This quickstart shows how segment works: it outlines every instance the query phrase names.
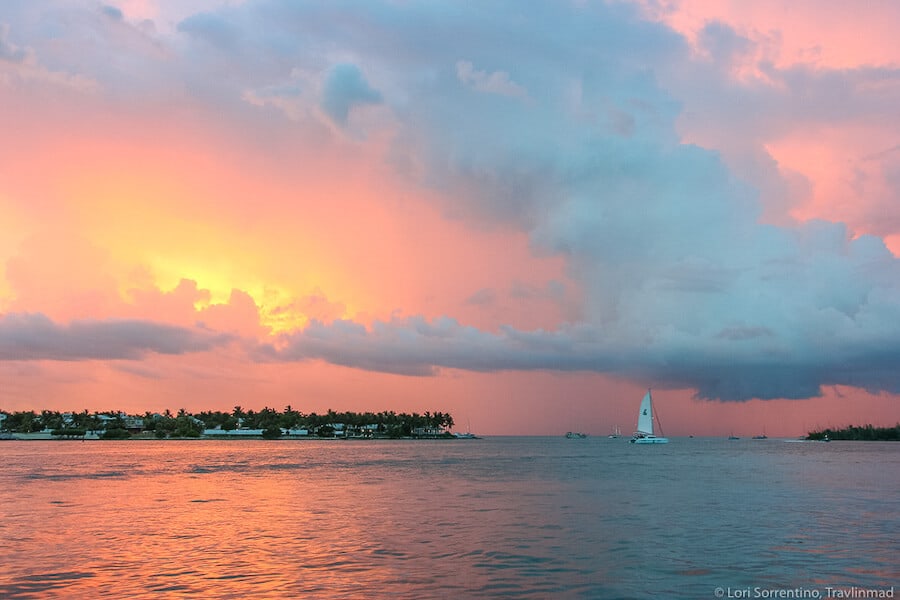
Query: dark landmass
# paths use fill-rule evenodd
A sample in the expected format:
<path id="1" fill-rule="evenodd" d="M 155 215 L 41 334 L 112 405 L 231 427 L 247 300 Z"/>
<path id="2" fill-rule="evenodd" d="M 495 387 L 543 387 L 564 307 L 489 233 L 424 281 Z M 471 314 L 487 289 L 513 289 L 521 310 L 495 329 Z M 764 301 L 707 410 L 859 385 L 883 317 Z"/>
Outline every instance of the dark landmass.
<path id="1" fill-rule="evenodd" d="M 278 439 L 282 437 L 299 438 L 389 439 L 418 438 L 428 439 L 456 437 L 450 431 L 455 423 L 451 415 L 440 411 L 419 413 L 396 413 L 392 411 L 356 413 L 328 411 L 324 414 L 304 413 L 288 406 L 281 412 L 266 407 L 259 411 L 245 410 L 239 405 L 230 412 L 208 411 L 192 414 L 183 409 L 174 414 L 167 410 L 162 413 L 127 414 L 119 411 L 95 412 L 24 411 L 12 412 L 0 410 L 0 438 L 9 439 L 16 434 L 27 436 L 42 434 L 45 439 L 176 439 L 210 437 L 223 439 L 246 438 Z"/>
<path id="2" fill-rule="evenodd" d="M 849 426 L 842 429 L 826 429 L 819 431 L 814 431 L 809 433 L 806 439 L 819 441 L 830 440 L 877 441 L 900 441 L 900 423 L 892 427 L 874 427 L 870 424 L 862 426 Z"/>

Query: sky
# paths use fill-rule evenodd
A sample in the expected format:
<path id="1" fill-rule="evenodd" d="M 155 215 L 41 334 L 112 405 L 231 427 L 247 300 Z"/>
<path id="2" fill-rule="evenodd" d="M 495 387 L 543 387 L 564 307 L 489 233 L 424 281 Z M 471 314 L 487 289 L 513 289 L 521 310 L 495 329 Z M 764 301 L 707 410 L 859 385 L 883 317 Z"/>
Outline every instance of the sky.
<path id="1" fill-rule="evenodd" d="M 223 410 L 290 406 L 304 412 L 344 411 L 451 412 L 459 429 L 494 435 L 631 432 L 640 398 L 649 386 L 666 435 L 798 435 L 817 427 L 900 422 L 900 49 L 894 38 L 900 3 L 872 0 L 864 8 L 838 0 L 732 2 L 689 0 L 478 2 L 223 0 L 5 0 L 0 11 L 0 410 Z"/>

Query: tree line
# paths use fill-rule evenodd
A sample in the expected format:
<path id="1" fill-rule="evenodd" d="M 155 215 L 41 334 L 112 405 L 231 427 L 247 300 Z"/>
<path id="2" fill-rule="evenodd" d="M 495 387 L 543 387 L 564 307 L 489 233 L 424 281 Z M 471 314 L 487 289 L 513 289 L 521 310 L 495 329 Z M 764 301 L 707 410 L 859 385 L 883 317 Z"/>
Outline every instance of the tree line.
<path id="1" fill-rule="evenodd" d="M 870 424 L 862 426 L 850 426 L 840 429 L 832 429 L 828 428 L 818 431 L 809 432 L 807 440 L 823 440 L 827 438 L 833 440 L 874 441 L 900 441 L 900 423 L 892 427 L 874 427 Z"/>
<path id="2" fill-rule="evenodd" d="M 200 437 L 205 429 L 220 429 L 226 431 L 241 429 L 262 430 L 264 437 L 281 437 L 283 430 L 305 430 L 311 435 L 322 437 L 333 437 L 338 430 L 358 434 L 363 433 L 385 437 L 408 437 L 422 431 L 448 431 L 455 423 L 451 414 L 439 411 L 419 413 L 397 413 L 393 411 L 371 412 L 337 412 L 330 409 L 322 414 L 301 412 L 288 405 L 281 411 L 266 407 L 258 411 L 235 406 L 231 412 L 204 411 L 194 414 L 183 408 L 174 414 L 168 409 L 161 413 L 126 414 L 118 411 L 94 412 L 64 412 L 46 410 L 9 412 L 1 410 L 0 430 L 11 433 L 30 433 L 48 431 L 58 437 L 83 437 L 88 432 L 101 432 L 101 437 L 115 439 L 128 438 L 134 430 L 153 432 L 156 438 Z"/>

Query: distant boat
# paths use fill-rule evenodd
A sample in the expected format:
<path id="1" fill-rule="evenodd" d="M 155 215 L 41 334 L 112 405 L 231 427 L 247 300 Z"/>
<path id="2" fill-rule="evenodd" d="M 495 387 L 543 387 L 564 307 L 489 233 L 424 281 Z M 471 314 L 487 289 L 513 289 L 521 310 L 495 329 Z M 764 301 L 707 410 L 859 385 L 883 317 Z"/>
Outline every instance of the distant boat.
<path id="1" fill-rule="evenodd" d="M 668 443 L 668 439 L 664 437 L 658 437 L 654 435 L 652 400 L 651 392 L 649 388 L 640 405 L 636 432 L 633 435 L 630 442 L 640 444 L 661 444 Z"/>
<path id="2" fill-rule="evenodd" d="M 618 425 L 616 425 L 614 432 L 607 437 L 610 439 L 616 439 L 620 437 L 620 431 Z"/>
<path id="3" fill-rule="evenodd" d="M 568 432 L 567 432 L 565 437 L 569 439 L 582 439 L 587 438 L 587 434 L 579 432 L 574 432 L 570 431 Z"/>
<path id="4" fill-rule="evenodd" d="M 741 439 L 737 436 L 733 435 L 733 432 L 728 438 L 728 440 L 738 440 Z"/>
<path id="5" fill-rule="evenodd" d="M 476 435 L 471 432 L 470 422 L 467 419 L 467 431 L 464 433 L 454 433 L 454 437 L 457 439 L 478 439 Z"/>
<path id="6" fill-rule="evenodd" d="M 752 437 L 753 440 L 767 440 L 768 438 L 768 436 L 764 434 L 760 435 L 757 435 Z"/>

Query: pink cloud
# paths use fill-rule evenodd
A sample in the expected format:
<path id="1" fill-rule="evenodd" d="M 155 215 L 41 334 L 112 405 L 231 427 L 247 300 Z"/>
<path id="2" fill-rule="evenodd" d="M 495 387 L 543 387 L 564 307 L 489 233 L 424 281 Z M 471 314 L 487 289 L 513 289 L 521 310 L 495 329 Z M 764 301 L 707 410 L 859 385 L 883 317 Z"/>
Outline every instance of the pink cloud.
<path id="1" fill-rule="evenodd" d="M 708 79 L 698 86 L 696 71 L 672 86 L 687 105 L 679 122 L 686 139 L 722 151 L 731 168 L 760 185 L 765 221 L 784 224 L 793 219 L 821 218 L 846 222 L 856 234 L 871 233 L 886 238 L 896 255 L 898 230 L 891 174 L 896 170 L 890 150 L 898 137 L 896 107 L 898 99 L 897 70 L 900 60 L 892 24 L 900 18 L 900 6 L 891 2 L 877 2 L 864 9 L 842 2 L 826 1 L 727 3 L 698 0 L 677 0 L 655 15 L 691 39 L 697 52 L 712 64 L 718 60 L 726 79 Z"/>
<path id="2" fill-rule="evenodd" d="M 900 18 L 900 7 L 889 0 L 877 0 L 866 5 L 866 10 L 840 0 L 800 0 L 787 3 L 777 0 L 762 0 L 754 2 L 721 2 L 714 0 L 673 0 L 660 4 L 644 2 L 650 12 L 694 40 L 706 24 L 715 21 L 728 23 L 756 42 L 764 42 L 768 57 L 780 66 L 802 63 L 838 68 L 850 68 L 862 65 L 881 65 L 900 62 L 900 52 L 895 43 L 894 25 Z"/>
<path id="3" fill-rule="evenodd" d="M 896 51 L 892 49 L 894 5 L 863 12 L 839 3 L 670 3 L 663 23 L 649 21 L 631 4 L 546 3 L 508 25 L 508 15 L 486 10 L 445 13 L 427 5 L 365 3 L 349 18 L 339 7 L 290 3 L 160 3 L 135 0 L 106 8 L 24 3 L 9 8 L 10 27 L 0 32 L 0 126 L 8 143 L 0 145 L 0 214 L 16 218 L 0 224 L 3 310 L 30 316 L 7 333 L 32 328 L 45 334 L 29 368 L 15 372 L 15 402 L 52 390 L 55 397 L 110 402 L 132 393 L 135 404 L 181 403 L 217 409 L 231 403 L 280 403 L 300 393 L 309 406 L 416 407 L 423 397 L 472 415 L 489 432 L 531 432 L 591 418 L 628 422 L 605 407 L 631 404 L 642 388 L 612 377 L 664 381 L 679 411 L 753 418 L 751 408 L 692 403 L 691 395 L 825 394 L 823 407 L 839 410 L 823 383 L 854 383 L 870 389 L 894 389 L 895 264 L 875 237 L 896 241 Z M 248 344 L 193 346 L 194 336 L 221 334 L 271 345 L 282 360 L 256 364 L 243 353 Z M 602 342 L 573 357 L 560 350 L 571 332 L 589 330 Z M 75 366 L 45 359 L 72 357 L 89 336 L 109 344 Z M 845 395 L 874 415 L 879 400 L 856 390 Z M 165 356 L 173 338 L 195 350 L 189 355 Z M 624 368 L 608 366 L 624 347 L 633 349 Z M 554 410 L 561 389 L 574 413 Z M 96 82 L 91 92 L 59 82 Z M 794 370 L 752 371 L 761 362 Z M 608 368 L 611 375 L 559 371 Z M 406 378 L 377 370 L 436 375 Z M 35 368 L 56 382 L 40 385 Z M 818 217 L 844 223 L 798 223 Z"/>

